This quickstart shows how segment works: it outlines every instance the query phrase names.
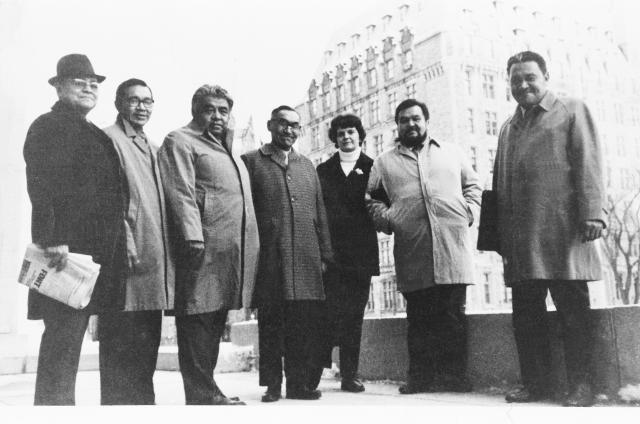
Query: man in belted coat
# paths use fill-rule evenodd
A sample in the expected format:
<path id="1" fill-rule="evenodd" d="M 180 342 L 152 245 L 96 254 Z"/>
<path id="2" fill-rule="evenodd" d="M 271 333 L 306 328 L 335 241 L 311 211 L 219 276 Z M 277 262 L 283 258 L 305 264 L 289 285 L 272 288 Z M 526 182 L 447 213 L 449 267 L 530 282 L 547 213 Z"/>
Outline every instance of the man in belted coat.
<path id="1" fill-rule="evenodd" d="M 39 405 L 73 405 L 75 401 L 75 384 L 82 344 L 90 315 L 108 310 L 117 311 L 123 308 L 124 290 L 122 274 L 126 261 L 124 229 L 124 216 L 126 201 L 126 180 L 121 170 L 117 152 L 108 136 L 87 120 L 87 115 L 95 106 L 98 98 L 99 84 L 106 78 L 95 73 L 88 57 L 80 54 L 71 54 L 60 58 L 57 67 L 57 75 L 48 80 L 56 89 L 58 99 L 51 111 L 37 118 L 29 128 L 24 147 L 28 191 L 32 206 L 32 241 L 40 246 L 51 259 L 50 265 L 60 270 L 65 267 L 69 252 L 91 255 L 101 268 L 90 303 L 85 309 L 77 310 L 33 291 L 29 292 L 28 319 L 43 319 L 45 327 L 39 351 L 34 404 Z"/>
<path id="2" fill-rule="evenodd" d="M 284 355 L 284 369 L 286 377 L 287 399 L 318 399 L 321 395 L 319 391 L 310 387 L 311 374 L 317 369 L 319 336 L 322 327 L 324 294 L 322 271 L 332 259 L 329 230 L 319 180 L 311 161 L 291 148 L 300 134 L 300 116 L 290 106 L 281 106 L 273 110 L 267 125 L 273 140 L 259 149 L 242 155 L 250 174 L 261 245 L 256 291 L 253 305 L 258 308 L 260 386 L 268 386 L 262 402 L 272 402 L 281 399 L 282 359 Z"/>
<path id="3" fill-rule="evenodd" d="M 473 283 L 473 249 L 469 228 L 478 212 L 481 195 L 478 177 L 466 156 L 457 145 L 436 141 L 428 136 L 429 112 L 425 104 L 414 99 L 407 99 L 398 105 L 395 115 L 399 141 L 395 148 L 380 155 L 374 162 L 368 184 L 366 199 L 369 211 L 378 230 L 394 236 L 394 255 L 398 289 L 407 301 L 409 369 L 407 383 L 398 388 L 401 394 L 441 391 L 465 392 L 472 390 L 466 375 L 467 341 L 465 306 L 467 285 Z"/>
<path id="4" fill-rule="evenodd" d="M 228 311 L 249 306 L 253 295 L 258 249 L 258 234 L 248 173 L 242 161 L 232 154 L 233 131 L 228 128 L 233 102 L 228 92 L 220 86 L 202 85 L 192 96 L 192 121 L 187 125 L 168 134 L 158 155 L 177 253 L 176 266 L 175 310 L 180 364 L 187 404 L 204 404 L 225 405 L 244 404 L 236 398 L 227 398 L 216 385 L 213 375 L 219 351 L 219 343 L 225 327 Z"/>
<path id="5" fill-rule="evenodd" d="M 117 86 L 115 104 L 118 114 L 115 123 L 103 130 L 114 143 L 128 181 L 129 201 L 125 223 L 128 265 L 126 275 L 124 311 L 100 313 L 98 321 L 101 397 L 101 404 L 142 404 L 151 405 L 155 403 L 153 381 L 161 335 L 163 309 L 173 309 L 174 285 L 174 265 L 169 250 L 165 201 L 155 150 L 144 130 L 153 110 L 154 101 L 150 87 L 140 79 L 130 79 Z"/>
<path id="6" fill-rule="evenodd" d="M 530 402 L 551 397 L 551 358 L 545 300 L 549 291 L 562 324 L 564 351 L 570 395 L 564 401 L 566 406 L 587 406 L 594 402 L 590 382 L 591 325 L 589 315 L 589 294 L 587 282 L 602 279 L 601 261 L 595 241 L 602 235 L 605 220 L 601 149 L 594 121 L 586 105 L 578 99 L 558 97 L 546 87 L 549 77 L 544 59 L 535 52 L 525 51 L 511 57 L 507 63 L 512 94 L 518 105 L 514 113 L 501 127 L 493 177 L 493 189 L 497 195 L 500 250 L 503 257 L 505 283 L 512 288 L 513 323 L 522 379 L 524 387 L 507 394 L 507 402 Z"/>

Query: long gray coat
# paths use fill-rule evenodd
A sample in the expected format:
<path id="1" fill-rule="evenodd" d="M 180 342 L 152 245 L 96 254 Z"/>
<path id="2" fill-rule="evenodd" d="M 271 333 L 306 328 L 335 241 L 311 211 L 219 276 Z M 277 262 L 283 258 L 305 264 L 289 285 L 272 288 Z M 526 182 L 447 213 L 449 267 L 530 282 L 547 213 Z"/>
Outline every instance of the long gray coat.
<path id="1" fill-rule="evenodd" d="M 581 222 L 588 219 L 605 221 L 604 202 L 605 197 L 602 174 L 602 158 L 595 124 L 585 104 L 580 99 L 558 98 L 548 91 L 529 119 L 524 120 L 519 109 L 501 128 L 494 170 L 493 188 L 497 194 L 501 253 L 504 260 L 504 276 L 507 284 L 537 279 L 592 281 L 602 279 L 601 263 L 595 242 L 582 243 L 579 228 Z"/>
<path id="2" fill-rule="evenodd" d="M 318 176 L 310 160 L 292 149 L 286 166 L 284 153 L 271 144 L 266 144 L 258 150 L 250 152 L 242 156 L 249 170 L 260 234 L 260 242 L 261 248 L 254 306 L 258 307 L 286 300 L 323 300 L 325 297 L 322 278 L 321 261 L 329 262 L 333 261 L 328 223 Z"/>
<path id="3" fill-rule="evenodd" d="M 175 280 L 173 260 L 169 250 L 168 233 L 164 194 L 155 155 L 147 141 L 137 134 L 127 121 L 118 118 L 116 123 L 102 130 L 113 140 L 128 182 L 129 200 L 125 223 L 127 250 L 136 255 L 139 262 L 126 272 L 125 299 L 124 310 L 129 311 L 173 309 Z"/>
<path id="4" fill-rule="evenodd" d="M 230 130 L 224 145 L 192 121 L 188 125 L 170 133 L 165 139 L 158 155 L 167 200 L 177 241 L 180 245 L 187 241 L 203 241 L 205 245 L 204 259 L 198 268 L 192 269 L 185 263 L 179 263 L 176 284 L 175 315 L 187 315 L 249 307 L 253 294 L 259 245 L 257 228 L 248 174 L 242 161 L 230 154 L 232 135 Z"/>
<path id="5" fill-rule="evenodd" d="M 478 213 L 481 194 L 478 177 L 463 152 L 456 145 L 430 140 L 417 154 L 400 143 L 392 150 L 384 153 L 375 160 L 369 179 L 366 198 L 367 206 L 378 231 L 394 235 L 394 254 L 398 291 L 410 292 L 442 284 L 473 284 L 473 245 L 471 241 L 469 227 Z M 387 194 L 390 204 L 386 204 L 375 195 L 382 190 Z"/>

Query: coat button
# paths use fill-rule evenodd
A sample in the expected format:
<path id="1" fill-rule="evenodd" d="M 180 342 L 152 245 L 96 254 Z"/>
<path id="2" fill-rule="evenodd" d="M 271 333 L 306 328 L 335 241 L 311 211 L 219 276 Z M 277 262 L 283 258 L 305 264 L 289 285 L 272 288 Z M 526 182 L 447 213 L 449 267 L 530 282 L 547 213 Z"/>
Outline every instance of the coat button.
<path id="1" fill-rule="evenodd" d="M 294 202 L 295 202 L 295 197 L 291 197 L 291 201 Z"/>
<path id="2" fill-rule="evenodd" d="M 290 181 L 291 181 L 291 176 L 289 175 L 287 175 L 287 180 Z"/>

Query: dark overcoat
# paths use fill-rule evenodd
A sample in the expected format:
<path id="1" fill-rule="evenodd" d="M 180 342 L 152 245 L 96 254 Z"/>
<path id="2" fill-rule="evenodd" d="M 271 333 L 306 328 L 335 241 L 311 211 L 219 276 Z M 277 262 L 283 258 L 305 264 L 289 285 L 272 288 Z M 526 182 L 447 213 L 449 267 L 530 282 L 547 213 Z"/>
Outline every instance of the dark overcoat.
<path id="1" fill-rule="evenodd" d="M 269 143 L 256 150 L 242 156 L 249 171 L 260 238 L 260 253 L 254 307 L 259 307 L 287 300 L 325 300 L 322 276 L 322 262 L 329 263 L 333 260 L 328 223 L 318 176 L 310 160 L 292 149 L 286 165 L 284 152 Z"/>
<path id="2" fill-rule="evenodd" d="M 90 313 L 122 309 L 124 300 L 124 285 L 123 274 L 126 264 L 126 250 L 124 240 L 125 207 L 127 200 L 126 178 L 122 172 L 117 153 L 112 142 L 106 134 L 62 102 L 57 102 L 50 112 L 38 117 L 29 128 L 24 147 L 28 191 L 32 206 L 32 241 L 44 247 L 68 245 L 70 252 L 90 255 L 101 267 L 91 301 L 85 310 Z M 32 290 L 29 294 L 28 319 L 41 319 L 42 302 L 54 302 Z"/>
<path id="3" fill-rule="evenodd" d="M 204 256 L 201 264 L 192 264 L 183 257 L 176 259 L 175 315 L 189 315 L 249 307 L 253 294 L 258 251 L 258 234 L 248 174 L 243 162 L 232 154 L 232 132 L 228 132 L 226 141 L 219 141 L 193 121 L 187 125 L 168 134 L 158 153 L 158 157 L 167 203 L 171 216 L 173 235 L 177 250 L 188 241 L 200 241 L 204 243 Z"/>
<path id="4" fill-rule="evenodd" d="M 331 158 L 317 167 L 317 171 L 320 181 L 329 224 L 332 246 L 336 263 L 343 271 L 354 271 L 363 275 L 379 275 L 379 259 L 377 235 L 371 218 L 367 211 L 364 200 L 365 192 L 373 160 L 362 152 L 348 176 L 344 174 L 341 165 L 338 151 Z"/>
<path id="5" fill-rule="evenodd" d="M 604 203 L 605 196 L 600 145 L 594 121 L 586 105 L 578 99 L 558 98 L 550 90 L 525 118 L 519 109 L 505 123 L 500 132 L 493 176 L 493 189 L 497 194 L 500 247 L 504 262 L 504 277 L 507 285 L 520 281 L 539 280 L 576 280 L 589 281 L 602 279 L 602 267 L 596 241 L 584 243 L 581 239 L 580 224 L 585 220 L 605 220 Z"/>

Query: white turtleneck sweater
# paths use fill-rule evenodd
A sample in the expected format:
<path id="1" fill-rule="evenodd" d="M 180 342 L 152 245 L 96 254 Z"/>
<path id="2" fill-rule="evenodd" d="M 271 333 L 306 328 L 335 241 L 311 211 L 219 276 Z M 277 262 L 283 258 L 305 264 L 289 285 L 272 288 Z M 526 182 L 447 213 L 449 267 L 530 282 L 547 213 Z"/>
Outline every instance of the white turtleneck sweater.
<path id="1" fill-rule="evenodd" d="M 344 174 L 348 176 L 350 172 L 354 169 L 356 163 L 360 155 L 361 149 L 359 146 L 354 151 L 350 152 L 343 152 L 342 150 L 338 150 L 340 158 L 340 164 Z"/>

